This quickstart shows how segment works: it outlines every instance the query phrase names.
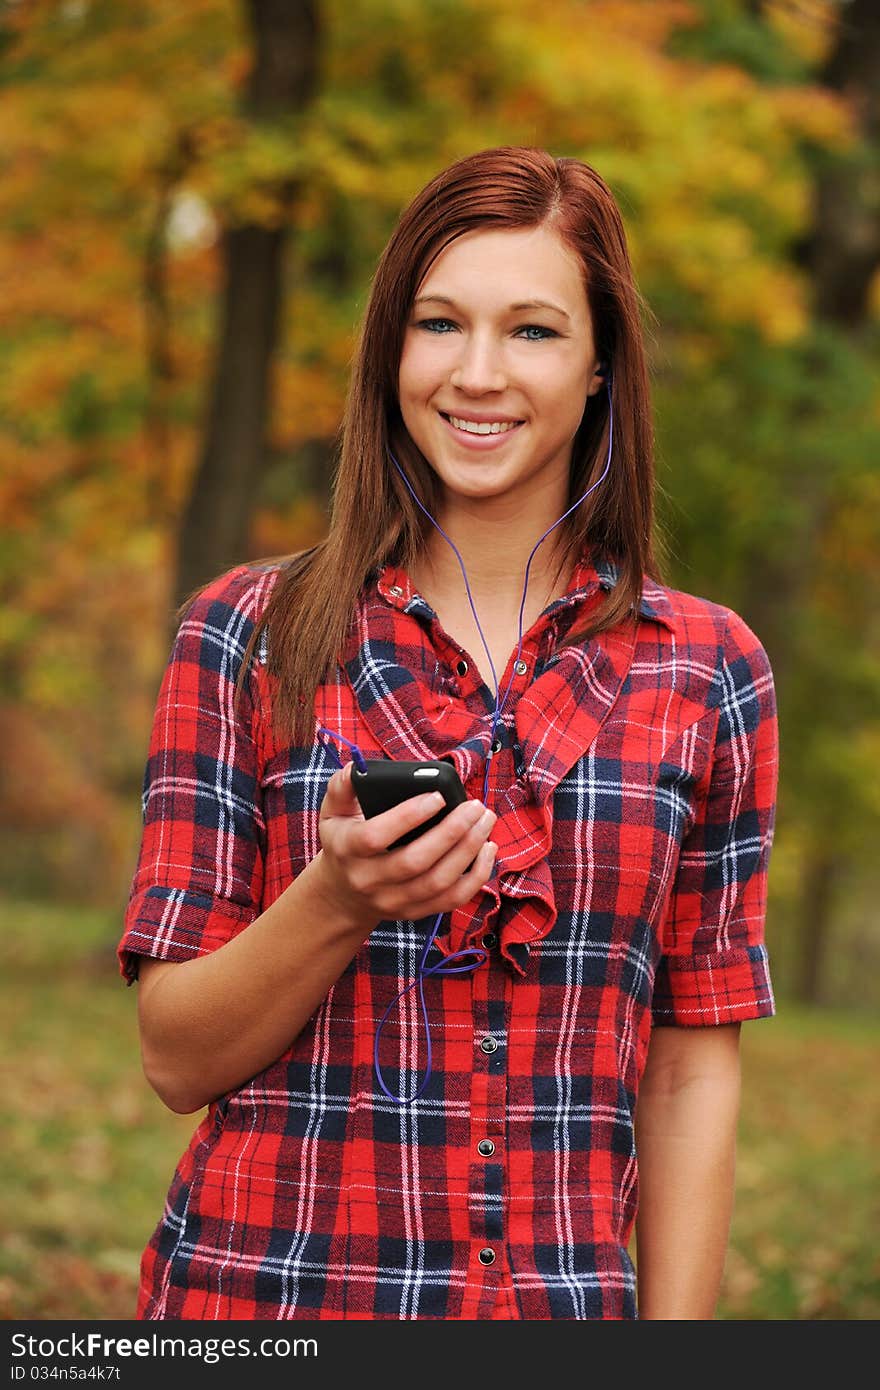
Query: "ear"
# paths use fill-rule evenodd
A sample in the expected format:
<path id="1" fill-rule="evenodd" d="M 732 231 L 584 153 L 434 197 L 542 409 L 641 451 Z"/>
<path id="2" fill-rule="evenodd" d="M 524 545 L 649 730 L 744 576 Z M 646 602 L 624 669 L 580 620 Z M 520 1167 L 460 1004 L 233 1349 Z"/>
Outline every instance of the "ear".
<path id="1" fill-rule="evenodd" d="M 611 372 L 609 363 L 601 360 L 596 365 L 588 394 L 593 394 L 611 381 Z"/>

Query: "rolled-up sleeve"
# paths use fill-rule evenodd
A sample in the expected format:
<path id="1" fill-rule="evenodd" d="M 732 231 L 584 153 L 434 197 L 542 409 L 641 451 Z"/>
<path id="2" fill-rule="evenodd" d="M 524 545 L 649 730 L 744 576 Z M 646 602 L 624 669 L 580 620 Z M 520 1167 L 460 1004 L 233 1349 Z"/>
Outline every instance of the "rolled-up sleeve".
<path id="1" fill-rule="evenodd" d="M 143 832 L 118 949 L 121 974 L 131 983 L 137 978 L 140 955 L 180 962 L 214 950 L 240 932 L 259 914 L 264 873 L 265 825 L 261 804 L 258 738 L 255 730 L 258 702 L 253 664 L 235 707 L 235 688 L 247 644 L 253 630 L 253 576 L 245 565 L 219 577 L 199 593 L 179 627 L 161 683 L 154 716 L 143 785 Z"/>
<path id="2" fill-rule="evenodd" d="M 652 1006 L 653 1023 L 692 1026 L 730 1023 L 774 1014 L 775 1008 L 765 937 L 768 866 L 774 831 L 778 772 L 777 712 L 773 676 L 768 656 L 754 634 L 736 614 L 729 613 L 713 689 L 718 702 L 714 750 L 705 790 L 694 820 L 682 844 L 676 876 L 660 932 L 661 954 L 656 973 Z"/>

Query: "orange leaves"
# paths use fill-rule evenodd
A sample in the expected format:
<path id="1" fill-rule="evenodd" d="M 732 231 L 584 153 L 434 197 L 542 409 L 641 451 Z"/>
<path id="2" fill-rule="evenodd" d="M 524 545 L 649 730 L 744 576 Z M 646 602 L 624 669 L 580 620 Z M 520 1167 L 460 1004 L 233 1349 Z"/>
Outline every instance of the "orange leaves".
<path id="1" fill-rule="evenodd" d="M 598 168 L 620 199 L 638 273 L 648 300 L 682 296 L 698 305 L 701 321 L 754 326 L 768 342 L 786 342 L 801 332 L 809 317 L 805 283 L 790 262 L 790 242 L 805 230 L 810 214 L 812 171 L 803 159 L 805 141 L 837 149 L 851 138 L 851 119 L 844 103 L 810 81 L 765 83 L 737 63 L 672 56 L 667 43 L 675 28 L 699 29 L 704 15 L 699 5 L 607 3 L 584 4 L 577 0 L 550 0 L 538 8 L 523 2 L 497 6 L 509 81 L 501 81 L 500 106 L 511 127 L 511 144 L 529 126 L 550 148 L 577 154 Z"/>
<path id="2" fill-rule="evenodd" d="M 310 439 L 331 438 L 336 431 L 341 413 L 344 396 L 344 382 L 335 383 L 329 376 L 325 365 L 309 365 L 290 364 L 285 371 L 279 374 L 274 403 L 273 437 L 278 447 L 289 448 Z"/>
<path id="3" fill-rule="evenodd" d="M 285 508 L 264 509 L 257 512 L 252 533 L 252 550 L 255 556 L 279 555 L 292 553 L 312 546 L 327 534 L 327 513 L 316 499 L 304 496 Z"/>

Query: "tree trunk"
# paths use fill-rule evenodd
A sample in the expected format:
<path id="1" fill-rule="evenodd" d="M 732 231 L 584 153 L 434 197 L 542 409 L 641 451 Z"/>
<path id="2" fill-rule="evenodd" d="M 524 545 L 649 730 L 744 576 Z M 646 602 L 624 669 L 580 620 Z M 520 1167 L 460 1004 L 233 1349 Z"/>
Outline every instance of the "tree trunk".
<path id="1" fill-rule="evenodd" d="M 824 154 L 816 166 L 813 232 L 803 248 L 803 261 L 812 272 L 817 319 L 835 323 L 856 336 L 867 322 L 871 282 L 880 261 L 880 165 L 877 158 L 877 140 L 880 133 L 880 7 L 875 0 L 853 0 L 840 6 L 835 40 L 818 80 L 841 95 L 850 103 L 861 138 L 854 151 L 834 158 Z M 846 865 L 830 834 L 811 854 L 804 872 L 801 949 L 798 973 L 798 997 L 805 1002 L 820 1003 L 834 922 L 834 885 Z M 823 498 L 817 498 L 816 531 L 821 533 Z M 779 648 L 787 654 L 789 645 L 780 634 Z M 801 580 L 808 581 L 801 567 Z M 794 592 L 789 601 L 798 602 Z"/>
<path id="2" fill-rule="evenodd" d="M 819 317 L 858 330 L 867 319 L 871 281 L 880 263 L 880 162 L 876 151 L 880 132 L 880 6 L 876 0 L 853 0 L 840 8 L 836 40 L 818 80 L 844 97 L 851 105 L 862 140 L 853 152 L 832 158 L 825 154 L 817 172 L 813 234 L 805 245 L 803 258 L 813 273 L 816 291 L 815 307 Z"/>
<path id="3" fill-rule="evenodd" d="M 858 333 L 868 319 L 871 284 L 880 261 L 880 162 L 876 153 L 880 136 L 880 3 L 876 0 L 852 0 L 839 6 L 834 43 L 815 80 L 849 101 L 861 139 L 854 151 L 837 157 L 823 152 L 814 164 L 813 225 L 807 237 L 795 248 L 795 258 L 809 272 L 814 285 L 815 317 Z M 799 554 L 754 565 L 747 610 L 754 624 L 765 635 L 779 685 L 784 684 L 792 659 L 786 614 L 797 609 L 814 576 L 829 500 L 821 485 L 810 500 L 811 525 L 807 542 Z M 759 15 L 764 6 L 757 2 L 746 6 L 753 15 Z"/>
<path id="4" fill-rule="evenodd" d="M 804 873 L 801 909 L 801 952 L 798 965 L 796 994 L 800 1002 L 811 1004 L 822 1003 L 825 990 L 825 975 L 828 957 L 828 945 L 834 905 L 834 891 L 841 864 L 832 844 L 828 841 L 821 847 L 809 851 Z"/>
<path id="5" fill-rule="evenodd" d="M 246 557 L 248 533 L 264 462 L 270 367 L 276 343 L 285 231 L 252 225 L 230 229 L 223 237 L 223 257 L 226 279 L 222 303 L 222 325 L 208 420 L 200 461 L 179 533 L 178 602 L 195 587 Z"/>
<path id="6" fill-rule="evenodd" d="M 224 278 L 216 360 L 210 389 L 204 440 L 191 491 L 178 530 L 174 605 L 179 604 L 195 588 L 247 557 L 249 529 L 265 464 L 265 438 L 269 408 L 271 371 L 277 340 L 289 215 L 297 192 L 292 183 L 274 191 L 286 214 L 280 227 L 246 223 L 226 229 L 221 242 Z M 297 115 L 306 109 L 317 87 L 319 43 L 317 0 L 247 0 L 255 44 L 254 61 L 243 106 L 254 121 Z"/>

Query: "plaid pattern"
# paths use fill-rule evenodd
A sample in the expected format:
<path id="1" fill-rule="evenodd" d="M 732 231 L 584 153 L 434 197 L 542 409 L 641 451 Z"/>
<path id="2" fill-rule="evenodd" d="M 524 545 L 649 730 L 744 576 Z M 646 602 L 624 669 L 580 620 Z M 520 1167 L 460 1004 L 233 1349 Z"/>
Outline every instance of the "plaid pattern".
<path id="1" fill-rule="evenodd" d="M 774 688 L 766 653 L 742 619 L 725 608 L 647 581 L 638 621 L 579 645 L 565 639 L 617 577 L 612 566 L 583 564 L 526 636 L 492 763 L 488 801 L 498 811 L 496 873 L 481 897 L 443 921 L 437 952 L 483 941 L 490 960 L 470 975 L 426 980 L 434 1068 L 426 1092 L 410 1107 L 382 1095 L 373 1072 L 374 1031 L 389 1001 L 414 975 L 430 922 L 381 922 L 284 1055 L 241 1088 L 211 1103 L 174 1175 L 164 1213 L 144 1254 L 138 1316 L 147 1319 L 576 1319 L 637 1317 L 634 1272 L 627 1252 L 639 1191 L 632 1116 L 653 1024 L 715 1025 L 774 1013 L 763 935 L 767 864 L 773 833 L 777 754 Z M 310 747 L 275 746 L 269 717 L 275 678 L 268 673 L 265 633 L 237 718 L 231 696 L 245 645 L 279 570 L 242 566 L 218 578 L 199 597 L 177 635 L 159 692 L 144 782 L 144 831 L 119 949 L 122 974 L 133 981 L 140 954 L 180 961 L 220 947 L 270 905 L 319 849 L 318 811 L 337 757 L 318 735 Z M 335 676 L 316 695 L 316 721 L 357 743 L 367 756 L 453 759 L 470 796 L 480 797 L 494 697 L 402 570 L 388 566 L 367 585 Z M 386 1084 L 410 1095 L 425 1073 L 425 1038 L 415 990 L 397 1004 L 382 1033 L 380 1059 Z"/>

